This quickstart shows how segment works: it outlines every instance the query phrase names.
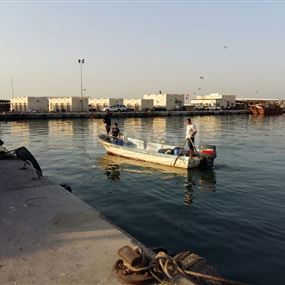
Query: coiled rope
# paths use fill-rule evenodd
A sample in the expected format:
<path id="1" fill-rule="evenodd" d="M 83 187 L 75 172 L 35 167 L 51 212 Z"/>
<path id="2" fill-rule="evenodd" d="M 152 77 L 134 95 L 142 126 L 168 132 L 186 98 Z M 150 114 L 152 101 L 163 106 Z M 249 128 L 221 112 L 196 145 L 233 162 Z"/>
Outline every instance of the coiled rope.
<path id="1" fill-rule="evenodd" d="M 179 274 L 188 280 L 191 281 L 190 277 L 195 277 L 207 279 L 207 280 L 220 282 L 233 285 L 249 285 L 248 283 L 238 282 L 240 281 L 235 281 L 216 276 L 206 274 L 184 269 L 178 264 L 177 260 L 179 255 L 172 257 L 168 255 L 164 252 L 157 253 L 147 266 L 143 266 L 145 263 L 145 256 L 143 252 L 140 248 L 136 248 L 141 253 L 142 261 L 140 265 L 134 267 L 124 261 L 124 264 L 130 271 L 135 272 L 149 271 L 152 276 L 159 282 L 165 284 L 174 284 L 175 279 L 177 276 Z M 204 258 L 199 257 L 195 263 L 203 259 Z M 162 276 L 167 278 L 165 280 Z"/>

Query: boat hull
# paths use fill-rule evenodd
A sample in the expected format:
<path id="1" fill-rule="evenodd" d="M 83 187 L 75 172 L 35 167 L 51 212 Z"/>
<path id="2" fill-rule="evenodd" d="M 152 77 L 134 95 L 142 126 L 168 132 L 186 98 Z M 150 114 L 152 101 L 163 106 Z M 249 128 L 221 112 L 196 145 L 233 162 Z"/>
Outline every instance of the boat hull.
<path id="1" fill-rule="evenodd" d="M 99 139 L 100 142 L 104 147 L 108 153 L 115 155 L 142 161 L 150 162 L 153 163 L 167 166 L 179 168 L 188 169 L 199 167 L 201 160 L 200 158 L 196 157 L 191 158 L 187 156 L 179 156 L 176 161 L 177 155 L 171 155 L 155 153 L 149 153 L 145 151 L 137 149 L 121 146 Z"/>
<path id="2" fill-rule="evenodd" d="M 275 115 L 282 114 L 283 112 L 282 108 L 281 108 L 280 104 L 274 104 L 266 105 L 260 104 L 256 104 L 251 106 L 250 107 L 250 112 L 255 115 L 257 114 L 268 115 Z"/>

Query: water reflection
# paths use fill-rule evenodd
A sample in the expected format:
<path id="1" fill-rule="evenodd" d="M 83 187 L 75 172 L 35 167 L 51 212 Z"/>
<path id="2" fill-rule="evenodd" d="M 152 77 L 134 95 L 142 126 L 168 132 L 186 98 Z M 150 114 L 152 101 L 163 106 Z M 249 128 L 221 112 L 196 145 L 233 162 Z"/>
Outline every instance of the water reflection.
<path id="1" fill-rule="evenodd" d="M 141 118 L 137 118 L 131 119 L 129 118 L 120 123 L 122 124 L 120 125 L 119 123 L 119 127 L 122 132 L 123 130 L 124 135 L 126 136 L 130 136 L 134 137 L 141 138 L 142 134 L 142 120 Z M 115 123 L 115 121 L 117 122 L 119 120 L 114 120 Z"/>
<path id="2" fill-rule="evenodd" d="M 156 117 L 154 118 L 130 118 L 126 119 L 123 121 L 119 122 L 119 126 L 120 130 L 122 130 L 125 136 L 132 137 L 140 139 L 144 136 L 146 140 L 150 141 L 157 142 L 162 139 L 163 140 L 165 140 L 167 128 L 167 119 L 163 117 Z M 155 133 L 150 132 L 151 130 L 155 130 Z M 114 119 L 113 121 L 119 121 Z M 147 132 L 147 137 L 146 135 Z"/>
<path id="3" fill-rule="evenodd" d="M 49 136 L 52 137 L 60 135 L 66 137 L 71 137 L 73 136 L 74 128 L 74 120 L 50 120 L 46 122 L 48 122 L 48 126 Z"/>
<path id="4" fill-rule="evenodd" d="M 193 200 L 193 192 L 191 191 L 186 190 L 185 192 L 184 190 L 184 203 L 186 206 L 190 206 L 188 205 L 192 204 Z"/>
<path id="5" fill-rule="evenodd" d="M 117 164 L 108 164 L 105 168 L 105 175 L 106 175 L 108 179 L 114 182 L 119 181 L 120 179 L 120 166 Z"/>
<path id="6" fill-rule="evenodd" d="M 143 173 L 153 173 L 153 170 L 156 170 L 161 171 L 165 173 L 171 173 L 177 175 L 183 176 L 187 176 L 187 170 L 183 169 L 170 167 L 162 165 L 156 164 L 155 165 L 152 163 L 126 158 L 110 154 L 106 154 L 100 158 L 97 163 L 105 169 L 107 167 L 113 165 L 117 165 L 121 168 L 120 169 L 128 172 Z M 140 168 L 139 170 L 129 169 L 127 167 L 131 165 L 132 166 L 136 166 Z"/>
<path id="7" fill-rule="evenodd" d="M 268 120 L 268 117 L 267 117 L 262 114 L 257 114 L 255 115 L 251 115 L 249 116 L 249 120 L 250 126 L 254 125 L 254 126 L 262 129 L 263 127 L 264 129 L 264 121 Z"/>
<path id="8" fill-rule="evenodd" d="M 215 192 L 216 178 L 215 174 L 214 169 L 193 169 L 190 171 L 188 171 L 187 180 L 185 186 L 186 190 L 198 190 L 202 192 Z"/>
<path id="9" fill-rule="evenodd" d="M 120 176 L 123 171 L 132 175 L 140 174 L 149 175 L 153 175 L 156 171 L 156 175 L 160 172 L 159 177 L 166 179 L 177 179 L 182 178 L 180 183 L 177 185 L 184 185 L 184 204 L 188 205 L 192 204 L 193 200 L 193 194 L 196 192 L 216 192 L 216 175 L 214 169 L 192 169 L 188 171 L 184 169 L 169 167 L 161 165 L 155 165 L 151 163 L 134 160 L 108 154 L 106 154 L 96 163 L 104 169 L 104 173 L 107 177 L 107 179 L 116 182 L 120 181 Z M 137 168 L 132 168 L 129 166 L 136 166 Z M 165 174 L 173 174 L 170 176 Z"/>
<path id="10" fill-rule="evenodd" d="M 30 126 L 28 122 L 11 121 L 9 124 L 10 124 L 10 136 L 14 139 L 11 139 L 11 143 L 14 143 L 14 147 L 15 146 L 18 144 L 14 142 L 20 141 L 22 145 L 29 145 L 30 141 Z M 7 146 L 7 141 L 6 144 Z"/>
<path id="11" fill-rule="evenodd" d="M 193 203 L 193 194 L 195 191 L 206 192 L 215 192 L 216 190 L 216 176 L 214 170 L 215 169 L 193 169 L 188 171 L 187 176 L 185 182 L 184 199 L 184 203 L 185 205 L 189 205 Z"/>

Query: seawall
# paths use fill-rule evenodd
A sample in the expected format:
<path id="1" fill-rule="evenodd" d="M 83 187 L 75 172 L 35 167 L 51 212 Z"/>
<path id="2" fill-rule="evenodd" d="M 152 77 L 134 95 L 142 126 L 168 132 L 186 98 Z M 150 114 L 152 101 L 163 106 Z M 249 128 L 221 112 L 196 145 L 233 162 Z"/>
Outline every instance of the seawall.
<path id="1" fill-rule="evenodd" d="M 9 112 L 0 114 L 0 121 L 34 120 L 53 119 L 76 119 L 97 118 L 99 119 L 103 117 L 105 113 L 103 112 L 69 112 L 47 113 L 23 113 Z M 112 115 L 115 118 L 134 118 L 157 117 L 180 116 L 198 116 L 221 115 L 228 115 L 247 114 L 251 113 L 247 110 L 232 110 L 212 111 L 208 111 L 161 111 L 139 112 L 113 112 Z"/>

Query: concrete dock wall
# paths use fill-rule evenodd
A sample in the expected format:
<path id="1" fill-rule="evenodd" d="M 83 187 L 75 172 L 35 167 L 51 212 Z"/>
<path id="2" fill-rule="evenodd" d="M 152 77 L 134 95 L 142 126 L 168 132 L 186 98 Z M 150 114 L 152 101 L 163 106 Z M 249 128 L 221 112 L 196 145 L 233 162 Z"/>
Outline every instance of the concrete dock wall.
<path id="1" fill-rule="evenodd" d="M 121 284 L 112 273 L 112 266 L 118 258 L 117 251 L 121 246 L 128 245 L 133 246 L 131 239 L 106 220 L 95 210 L 58 185 L 53 184 L 45 178 L 34 179 L 32 170 L 19 170 L 24 162 L 17 160 L 0 160 L 0 228 L 1 232 L 0 239 L 0 284 L 108 284 L 113 285 Z"/>
<path id="2" fill-rule="evenodd" d="M 105 113 L 103 112 L 73 112 L 51 113 L 19 113 L 9 112 L 0 114 L 0 121 L 30 120 L 55 119 L 74 119 L 95 118 L 99 119 L 103 117 Z M 133 118 L 156 117 L 179 116 L 198 116 L 221 115 L 228 115 L 247 114 L 251 113 L 247 110 L 234 110 L 212 111 L 208 111 L 162 111 L 140 112 L 113 112 L 112 115 L 115 118 Z"/>

